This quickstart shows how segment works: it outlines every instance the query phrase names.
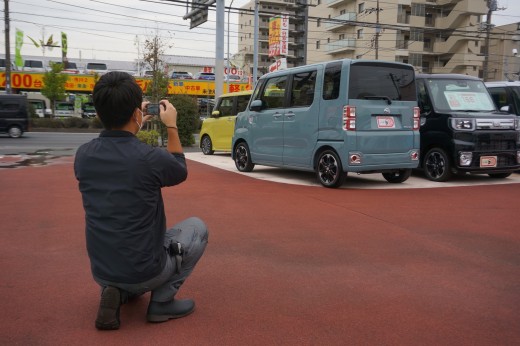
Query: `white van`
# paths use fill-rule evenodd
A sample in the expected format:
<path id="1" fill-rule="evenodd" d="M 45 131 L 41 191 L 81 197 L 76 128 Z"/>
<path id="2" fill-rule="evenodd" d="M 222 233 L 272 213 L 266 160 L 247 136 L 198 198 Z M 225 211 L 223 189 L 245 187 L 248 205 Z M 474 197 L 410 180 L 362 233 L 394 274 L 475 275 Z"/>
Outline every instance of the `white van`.
<path id="1" fill-rule="evenodd" d="M 315 172 L 320 183 L 326 187 L 340 187 L 348 172 L 365 173 L 381 173 L 389 183 L 401 183 L 409 178 L 413 169 L 418 167 L 420 142 L 419 130 L 420 122 L 414 71 L 411 65 L 392 62 L 344 59 L 281 70 L 264 75 L 259 80 L 246 110 L 238 114 L 232 144 L 232 156 L 239 171 L 247 172 L 252 170 L 256 164 L 281 167 Z"/>
<path id="2" fill-rule="evenodd" d="M 24 62 L 23 71 L 34 72 L 45 72 L 45 69 L 44 64 L 42 60 L 25 60 Z"/>
<path id="3" fill-rule="evenodd" d="M 108 69 L 107 64 L 103 63 L 87 63 L 86 66 L 84 73 L 87 74 L 96 74 L 101 75 L 106 73 L 109 72 Z"/>

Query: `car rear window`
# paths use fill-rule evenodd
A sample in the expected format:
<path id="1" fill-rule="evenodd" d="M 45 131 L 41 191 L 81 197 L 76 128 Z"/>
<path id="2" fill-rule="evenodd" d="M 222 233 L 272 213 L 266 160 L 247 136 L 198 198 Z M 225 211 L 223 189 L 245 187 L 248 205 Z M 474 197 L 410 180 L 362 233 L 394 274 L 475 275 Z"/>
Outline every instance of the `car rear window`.
<path id="1" fill-rule="evenodd" d="M 349 94 L 349 99 L 373 99 L 379 97 L 386 97 L 392 100 L 417 101 L 414 74 L 413 68 L 401 65 L 384 63 L 362 62 L 352 64 L 350 69 Z"/>
<path id="2" fill-rule="evenodd" d="M 88 69 L 97 70 L 107 70 L 107 66 L 106 64 L 96 63 L 88 63 L 86 68 Z"/>

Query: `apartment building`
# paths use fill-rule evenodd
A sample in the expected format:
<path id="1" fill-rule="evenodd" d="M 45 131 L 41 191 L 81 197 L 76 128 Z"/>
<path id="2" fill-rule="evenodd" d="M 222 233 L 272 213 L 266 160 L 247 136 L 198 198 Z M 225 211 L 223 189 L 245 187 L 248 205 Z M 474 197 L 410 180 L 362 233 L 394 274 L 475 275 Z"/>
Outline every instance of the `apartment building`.
<path id="1" fill-rule="evenodd" d="M 492 81 L 516 81 L 520 80 L 520 23 L 515 23 L 493 28 L 490 37 L 490 45 L 487 80 Z"/>
<path id="2" fill-rule="evenodd" d="M 298 45 L 304 37 L 291 35 L 303 29 L 306 34 L 306 64 L 342 58 L 353 58 L 374 59 L 409 63 L 415 66 L 418 72 L 433 73 L 459 73 L 477 76 L 482 74 L 484 31 L 482 20 L 487 12 L 487 0 L 296 0 L 293 7 L 302 1 L 308 3 L 308 21 L 294 27 L 290 35 L 293 45 Z M 252 62 L 253 30 L 253 14 L 243 12 L 240 16 L 239 48 L 247 53 L 246 60 Z M 267 57 L 268 37 L 268 16 L 262 16 L 260 35 L 261 47 L 258 65 L 267 66 L 274 61 Z M 261 10 L 285 11 L 280 4 L 288 4 L 290 0 L 260 0 Z M 254 9 L 254 1 L 243 8 Z M 290 21 L 296 20 L 290 17 Z"/>
<path id="3" fill-rule="evenodd" d="M 258 44 L 258 70 L 261 74 L 267 73 L 269 65 L 273 63 L 274 59 L 269 57 L 269 18 L 286 13 L 289 17 L 289 47 L 287 59 L 287 66 L 292 67 L 306 64 L 306 50 L 307 36 L 306 27 L 308 8 L 305 4 L 305 0 L 259 0 L 259 21 Z M 244 56 L 246 67 L 253 68 L 254 40 L 254 20 L 255 0 L 253 0 L 242 7 L 239 16 L 238 54 Z"/>

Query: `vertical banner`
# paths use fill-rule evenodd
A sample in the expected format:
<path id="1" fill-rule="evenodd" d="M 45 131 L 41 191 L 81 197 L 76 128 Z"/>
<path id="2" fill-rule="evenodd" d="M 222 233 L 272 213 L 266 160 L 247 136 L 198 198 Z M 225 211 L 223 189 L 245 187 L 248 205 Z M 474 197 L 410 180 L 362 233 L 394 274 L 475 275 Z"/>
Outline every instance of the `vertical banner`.
<path id="1" fill-rule="evenodd" d="M 68 48 L 67 37 L 66 33 L 62 32 L 61 31 L 61 36 L 62 54 L 62 60 L 63 62 L 67 61 L 67 52 Z"/>
<path id="2" fill-rule="evenodd" d="M 281 18 L 280 39 L 280 54 L 278 55 L 287 56 L 288 54 L 288 50 L 289 28 L 289 20 L 288 15 L 282 15 Z"/>
<path id="3" fill-rule="evenodd" d="M 280 55 L 280 45 L 281 17 L 271 17 L 269 21 L 269 52 L 268 57 L 274 57 Z"/>
<path id="4" fill-rule="evenodd" d="M 21 50 L 23 43 L 24 32 L 18 29 L 16 29 L 15 48 L 15 65 L 20 68 L 24 66 L 23 59 L 21 54 Z"/>

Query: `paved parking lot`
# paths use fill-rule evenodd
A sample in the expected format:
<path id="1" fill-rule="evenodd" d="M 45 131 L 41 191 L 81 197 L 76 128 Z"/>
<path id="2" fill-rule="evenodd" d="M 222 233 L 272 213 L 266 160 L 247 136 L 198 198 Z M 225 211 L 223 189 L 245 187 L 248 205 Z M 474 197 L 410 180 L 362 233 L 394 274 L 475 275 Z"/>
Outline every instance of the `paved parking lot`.
<path id="1" fill-rule="evenodd" d="M 381 174 L 357 174 L 353 173 L 349 174 L 342 189 L 398 189 L 421 188 L 434 188 L 464 186 L 488 185 L 503 184 L 516 184 L 520 183 L 520 174 L 516 173 L 505 179 L 499 179 L 491 178 L 487 175 L 466 175 L 463 177 L 454 177 L 451 181 L 440 183 L 430 181 L 423 177 L 421 172 L 415 172 L 406 182 L 399 184 L 390 184 L 383 178 Z M 282 183 L 299 185 L 314 186 L 321 186 L 317 180 L 313 172 L 305 172 L 257 165 L 252 172 L 246 173 L 239 172 L 236 168 L 230 154 L 216 153 L 213 155 L 205 155 L 200 152 L 187 152 L 186 157 L 192 160 L 217 168 L 258 179 Z"/>
<path id="2" fill-rule="evenodd" d="M 54 161 L 50 164 L 0 170 L 0 216 L 2 220 L 0 251 L 0 306 L 0 344 L 9 345 L 295 345 L 516 345 L 520 339 L 520 225 L 518 215 L 519 184 L 455 186 L 437 188 L 383 189 L 349 188 L 349 180 L 341 190 L 255 179 L 255 174 L 272 175 L 261 170 L 245 175 L 197 162 L 193 154 L 188 154 L 189 178 L 183 185 L 163 190 L 168 225 L 192 215 L 202 216 L 210 229 L 210 241 L 204 257 L 179 293 L 180 298 L 193 297 L 198 305 L 195 313 L 185 318 L 161 324 L 147 324 L 145 317 L 149 294 L 121 309 L 122 329 L 112 332 L 99 332 L 93 326 L 100 294 L 91 277 L 84 239 L 84 216 L 70 157 Z M 221 154 L 197 160 L 231 160 Z M 313 181 L 315 176 L 306 174 L 304 180 Z M 370 184 L 363 180 L 355 183 L 362 186 Z M 370 183 L 387 187 L 395 185 Z"/>

